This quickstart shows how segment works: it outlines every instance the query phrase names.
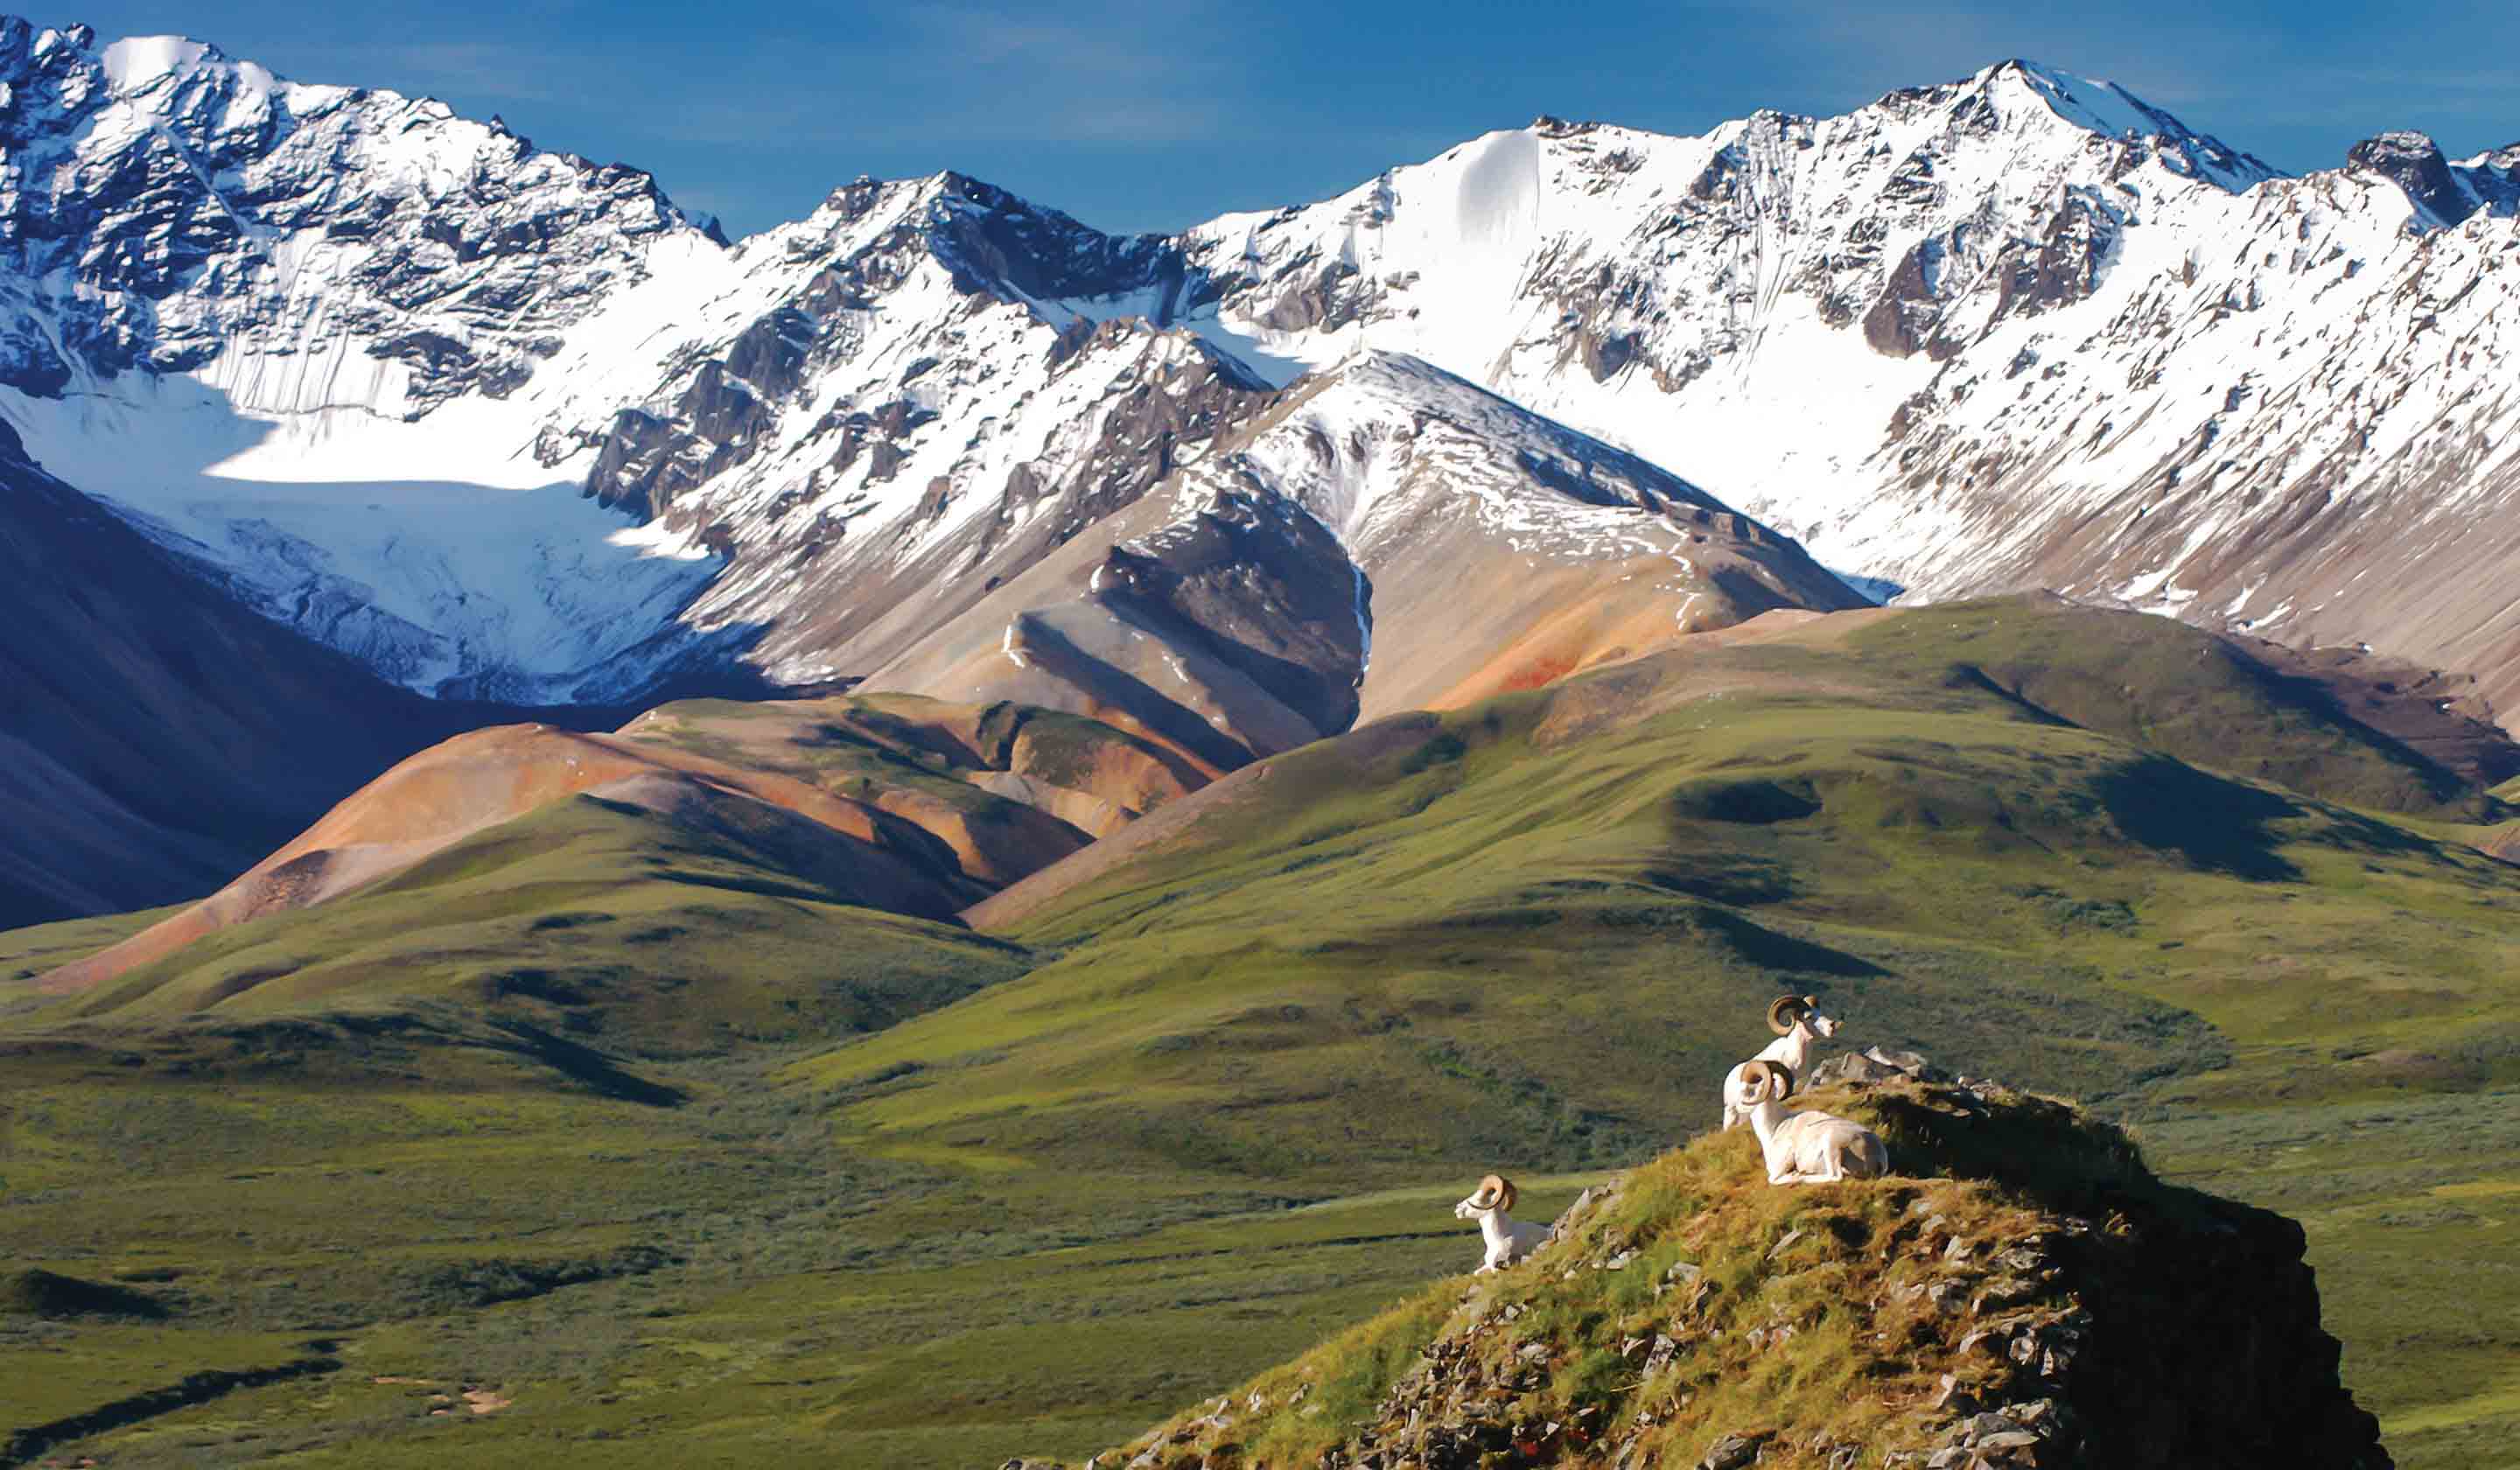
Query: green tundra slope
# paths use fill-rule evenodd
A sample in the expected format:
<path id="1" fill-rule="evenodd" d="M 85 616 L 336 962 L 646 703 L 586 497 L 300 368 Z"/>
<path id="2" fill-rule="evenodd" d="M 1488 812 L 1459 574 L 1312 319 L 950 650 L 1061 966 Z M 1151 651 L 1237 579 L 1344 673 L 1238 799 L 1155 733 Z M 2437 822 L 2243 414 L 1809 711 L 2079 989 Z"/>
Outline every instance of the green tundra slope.
<path id="1" fill-rule="evenodd" d="M 84 994 L 45 997 L 33 976 L 14 982 L 22 1011 L 0 1049 L 157 1055 L 191 1072 L 362 1074 L 389 1041 L 409 1067 L 408 1047 L 441 1036 L 472 1051 L 480 1038 L 550 1038 L 539 1055 L 582 1082 L 573 1060 L 591 1044 L 631 1059 L 876 1029 L 1022 972 L 1023 952 L 952 925 L 877 911 L 852 886 L 851 844 L 759 803 L 725 803 L 702 826 L 638 806 L 577 795 L 470 838 L 340 901 L 281 913 L 217 932 Z"/>
<path id="2" fill-rule="evenodd" d="M 2364 1095 L 2400 1082 L 2407 1050 L 2468 1087 L 2520 1076 L 2504 959 L 2520 915 L 2520 874 L 2449 834 L 2208 770 L 2032 712 L 1906 642 L 1904 625 L 1934 615 L 1945 649 L 1971 641 L 1960 609 L 1885 620 L 1846 645 L 1778 644 L 1669 653 L 1576 683 L 1444 716 L 1406 717 L 1277 758 L 971 910 L 973 921 L 1060 958 L 1016 982 L 812 1062 L 802 1075 L 864 1094 L 842 1116 L 871 1142 L 1052 1153 L 1078 1136 L 1107 1149 L 1121 1119 L 1167 1118 L 1154 1152 L 1194 1147 L 1264 1173 L 1489 1153 L 1516 1163 L 1623 1154 L 1700 1121 L 1711 1106 L 1677 1079 L 1717 1076 L 1756 1036 L 1727 1025 L 1781 987 L 1822 993 L 1868 1040 L 1921 1047 L 1953 1065 L 2108 1099 L 2171 1075 L 2222 1096 L 2278 1085 L 2291 1095 Z M 2343 1047 L 2365 1059 L 2296 1076 L 2293 1059 Z M 2277 1077 L 2230 1064 L 2238 1047 L 2263 1047 Z M 1974 609 L 1991 637 L 2017 606 Z M 1338 1118 L 1375 1117 L 1372 1136 L 1347 1137 Z"/>
<path id="3" fill-rule="evenodd" d="M 1765 1042 L 1758 1014 L 1779 990 L 1821 994 L 1858 1042 L 1916 1046 L 1957 1070 L 2082 1096 L 2138 1130 L 2156 1169 L 2302 1219 L 2351 1383 L 2405 1465 L 2461 1465 L 2520 1428 L 2520 1294 L 2501 1241 L 2520 1183 L 2519 870 L 2468 845 L 2510 814 L 2480 787 L 2492 765 L 2396 736 L 2174 626 L 2011 601 L 1756 629 L 1442 716 L 1406 717 L 1289 753 L 1189 793 L 968 912 L 972 931 L 872 913 L 766 852 L 580 799 L 485 832 L 376 890 L 238 927 L 81 1002 L 37 995 L 32 977 L 106 929 L 0 937 L 0 1039 L 12 1078 L 0 1255 L 80 1281 L 156 1294 L 167 1315 L 0 1310 L 0 1427 L 127 1463 L 440 1463 L 962 1465 L 1110 1446 L 1476 1258 L 1448 1205 L 1487 1169 L 1521 1171 L 1535 1216 L 1712 1123 L 1723 1068 Z M 196 1374 L 304 1364 L 290 1377 L 230 1384 L 199 1403 L 93 1416 Z M 275 954 L 306 979 L 217 994 Z"/>

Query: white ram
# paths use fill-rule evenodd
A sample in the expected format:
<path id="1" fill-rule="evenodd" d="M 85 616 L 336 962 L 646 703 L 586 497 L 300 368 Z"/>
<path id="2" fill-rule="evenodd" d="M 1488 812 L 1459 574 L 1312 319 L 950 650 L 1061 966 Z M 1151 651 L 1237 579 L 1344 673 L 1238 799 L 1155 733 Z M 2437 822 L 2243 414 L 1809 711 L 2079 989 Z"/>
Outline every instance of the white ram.
<path id="1" fill-rule="evenodd" d="M 1477 1220 L 1486 1245 L 1482 1265 L 1477 1268 L 1477 1274 L 1494 1271 L 1529 1256 L 1549 1240 L 1552 1232 L 1551 1226 L 1511 1221 L 1507 1213 L 1518 1198 L 1515 1186 L 1504 1177 L 1492 1174 L 1481 1179 L 1477 1189 L 1455 1205 L 1456 1218 Z"/>
<path id="2" fill-rule="evenodd" d="M 1816 996 L 1782 996 L 1771 1004 L 1768 1021 L 1777 1038 L 1754 1059 L 1780 1063 L 1797 1076 L 1805 1070 L 1820 1041 L 1837 1036 L 1838 1022 L 1820 1012 Z M 1724 1107 L 1722 1128 L 1729 1131 L 1746 1119 L 1746 1110 L 1736 1103 L 1747 1063 L 1736 1065 L 1726 1078 L 1723 1089 Z"/>
<path id="3" fill-rule="evenodd" d="M 1831 1182 L 1851 1178 L 1879 1178 L 1890 1173 L 1887 1146 L 1878 1135 L 1849 1120 L 1814 1110 L 1788 1112 L 1783 1102 L 1794 1087 L 1794 1074 L 1778 1062 L 1754 1060 L 1742 1066 L 1743 1080 L 1735 1095 L 1759 1139 L 1771 1183 Z"/>

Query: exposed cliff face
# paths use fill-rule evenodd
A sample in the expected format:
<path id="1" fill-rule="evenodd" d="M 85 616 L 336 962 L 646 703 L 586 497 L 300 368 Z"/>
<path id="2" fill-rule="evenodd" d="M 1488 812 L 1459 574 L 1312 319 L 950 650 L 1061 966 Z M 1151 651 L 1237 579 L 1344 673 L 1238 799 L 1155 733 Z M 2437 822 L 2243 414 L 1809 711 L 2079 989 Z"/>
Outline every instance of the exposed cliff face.
<path id="1" fill-rule="evenodd" d="M 1768 1185 L 1747 1131 L 1706 1137 L 1588 1192 L 1555 1225 L 1552 1242 L 1527 1263 L 1472 1283 L 1457 1279 L 1087 1465 L 1102 1470 L 1213 1466 L 1461 1470 L 1497 1463 L 1738 1470 L 1743 1466 L 2156 1466 L 2384 1468 L 2376 1424 L 2337 1384 L 2338 1344 L 2323 1332 L 2300 1228 L 2281 1217 L 2153 1181 L 2123 1136 L 2061 1105 L 1994 1087 L 1919 1083 L 1884 1067 L 1885 1081 L 1823 1092 L 1815 1103 L 1869 1123 L 1889 1139 L 1896 1179 L 1796 1188 Z"/>

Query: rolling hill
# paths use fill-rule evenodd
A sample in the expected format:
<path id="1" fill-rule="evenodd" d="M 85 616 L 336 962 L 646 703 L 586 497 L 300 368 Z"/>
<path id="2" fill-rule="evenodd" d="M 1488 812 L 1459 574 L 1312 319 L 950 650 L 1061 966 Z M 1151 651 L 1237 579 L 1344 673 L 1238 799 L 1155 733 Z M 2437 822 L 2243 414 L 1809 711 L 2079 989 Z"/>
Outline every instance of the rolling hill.
<path id="1" fill-rule="evenodd" d="M 423 1464 L 447 1452 L 660 1466 L 812 1453 L 905 1467 L 1089 1451 L 1286 1359 L 1467 1260 L 1449 1203 L 1482 1171 L 1517 1171 L 1544 1214 L 1604 1169 L 1642 1162 L 1713 1122 L 1715 1078 L 1765 1036 L 1756 1016 L 1778 989 L 1821 994 L 1860 1043 L 1918 1046 L 1949 1067 L 2079 1095 L 2138 1130 L 2162 1176 L 2301 1218 L 2349 1384 L 2406 1465 L 2452 1464 L 2509 1430 L 2497 1223 L 2520 1138 L 2504 1126 L 2520 1013 L 2506 979 L 2520 870 L 2478 850 L 2509 818 L 2475 777 L 2353 713 L 2376 709 L 2170 621 L 2009 599 L 1934 608 L 1769 617 L 1540 689 L 1365 726 L 1166 795 L 1125 825 L 940 922 L 865 908 L 856 859 L 818 874 L 771 808 L 633 802 L 590 788 L 486 827 L 366 888 L 226 929 L 74 998 L 36 995 L 35 977 L 147 918 L 26 931 L 1 947 L 0 1039 L 20 1087 L 0 1231 L 45 1270 L 84 1282 L 174 1280 L 166 1323 L 0 1321 L 0 1346 L 71 1353 L 84 1394 L 50 1380 L 0 1397 L 0 1418 L 36 1426 L 167 1381 L 165 1344 L 222 1371 L 295 1361 L 315 1322 L 337 1366 L 149 1417 L 101 1441 L 139 1464 L 286 1434 L 310 1463 Z M 611 745 L 847 792 L 1000 783 L 1031 716 L 881 697 L 669 707 Z M 1112 732 L 1107 762 L 1041 759 L 1029 779 L 1112 799 L 1178 770 L 1158 745 Z M 453 1427 L 429 1415 L 424 1393 L 487 1387 L 516 1404 Z"/>
<path id="2" fill-rule="evenodd" d="M 1052 1152 L 1157 1112 L 1156 1143 L 1277 1176 L 1353 1158 L 1494 1156 L 1517 1164 L 1623 1153 L 1694 1119 L 1670 1096 L 1672 1075 L 1721 1075 L 1730 1043 L 1699 1034 L 1690 1017 L 1742 1011 L 1779 986 L 1817 989 L 1863 1015 L 1867 1036 L 2105 1100 L 2161 1076 L 2225 1067 L 2230 1045 L 2309 1028 L 2386 1038 L 2422 1036 L 2480 998 L 2507 946 L 2515 873 L 2445 828 L 2402 825 L 2347 801 L 2410 804 L 2437 819 L 2457 779 L 2369 731 L 2272 697 L 2265 680 L 2207 636 L 2156 619 L 2005 600 L 1759 628 L 1443 716 L 1401 716 L 1243 771 L 970 910 L 973 924 L 1064 958 L 962 1005 L 835 1052 L 802 1075 L 875 1090 L 845 1113 L 873 1137 Z M 2228 969 L 2268 952 L 2277 912 L 2289 983 L 2245 1019 L 2213 1006 Z M 2107 691 L 2086 729 L 1997 683 L 2034 649 L 2061 705 L 2075 690 Z M 2226 748 L 2303 782 L 2288 790 L 2205 767 Z M 2437 966 L 2470 977 L 2420 1001 L 2408 978 Z M 2396 915 L 2409 907 L 2429 916 L 2420 959 Z M 1370 1136 L 1344 1137 L 1338 1119 L 1385 1118 Z"/>
<path id="3" fill-rule="evenodd" d="M 517 1008 L 622 1044 L 659 1029 L 750 1034 L 747 1003 L 707 999 L 711 987 L 741 977 L 884 974 L 901 929 L 877 914 L 953 925 L 958 909 L 1090 843 L 1089 827 L 1113 830 L 1205 779 L 1162 748 L 1097 722 L 1014 705 L 952 706 L 919 698 L 853 695 L 769 703 L 693 700 L 659 706 L 612 736 L 529 725 L 482 729 L 438 744 L 393 767 L 212 897 L 37 974 L 18 1003 L 83 1026 L 57 1039 L 173 1021 L 374 1014 L 420 1002 L 476 1002 L 498 1015 Z M 861 958 L 836 965 L 811 963 L 817 927 L 846 928 Z M 716 947 L 751 926 L 764 932 L 730 973 Z M 715 914 L 704 896 L 716 888 L 733 904 L 767 913 Z M 902 1012 L 878 1004 L 867 1013 L 888 1023 Z"/>

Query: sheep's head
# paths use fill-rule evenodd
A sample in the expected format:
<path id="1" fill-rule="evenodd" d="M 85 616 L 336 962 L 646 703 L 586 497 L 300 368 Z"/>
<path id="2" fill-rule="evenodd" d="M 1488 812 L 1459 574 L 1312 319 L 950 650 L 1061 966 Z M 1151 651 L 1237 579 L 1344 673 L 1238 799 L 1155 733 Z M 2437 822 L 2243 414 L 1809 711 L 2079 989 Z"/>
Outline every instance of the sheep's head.
<path id="1" fill-rule="evenodd" d="M 1495 1211 L 1508 1211 L 1518 1196 L 1514 1185 L 1502 1176 L 1491 1174 L 1481 1180 L 1476 1190 L 1456 1204 L 1456 1218 L 1470 1219 Z"/>
<path id="2" fill-rule="evenodd" d="M 1799 1023 L 1808 1025 L 1815 1035 L 1824 1039 L 1834 1037 L 1838 1028 L 1835 1020 L 1820 1013 L 1817 996 L 1782 996 L 1772 1003 L 1768 1019 L 1773 1032 L 1779 1036 L 1789 1035 Z"/>
<path id="3" fill-rule="evenodd" d="M 1739 1086 L 1739 1099 L 1744 1106 L 1754 1106 L 1770 1100 L 1780 1101 L 1791 1093 L 1796 1083 L 1791 1069 L 1777 1061 L 1755 1060 L 1743 1064 Z"/>

